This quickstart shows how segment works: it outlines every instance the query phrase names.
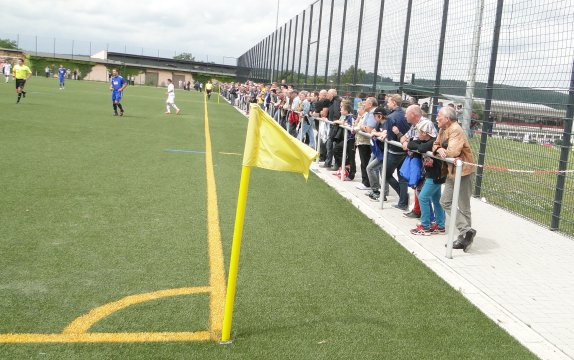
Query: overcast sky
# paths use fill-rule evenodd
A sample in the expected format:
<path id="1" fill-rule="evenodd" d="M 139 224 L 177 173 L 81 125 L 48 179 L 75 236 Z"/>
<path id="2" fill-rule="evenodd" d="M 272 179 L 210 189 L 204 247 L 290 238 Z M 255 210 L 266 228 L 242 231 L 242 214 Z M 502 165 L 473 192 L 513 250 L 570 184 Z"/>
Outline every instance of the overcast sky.
<path id="1" fill-rule="evenodd" d="M 56 38 L 56 52 L 69 52 L 73 45 L 74 53 L 87 52 L 88 45 L 94 53 L 109 45 L 111 51 L 143 52 L 147 55 L 161 50 L 161 56 L 171 56 L 175 53 L 190 52 L 199 60 L 221 61 L 224 56 L 238 57 L 275 29 L 278 0 L 171 0 L 167 1 L 135 0 L 112 1 L 108 0 L 90 1 L 56 0 L 19 0 L 3 2 L 0 11 L 0 38 L 19 39 L 21 47 L 25 49 L 51 52 Z M 315 0 L 279 0 L 279 26 L 309 7 Z M 226 64 L 234 60 L 227 59 Z"/>

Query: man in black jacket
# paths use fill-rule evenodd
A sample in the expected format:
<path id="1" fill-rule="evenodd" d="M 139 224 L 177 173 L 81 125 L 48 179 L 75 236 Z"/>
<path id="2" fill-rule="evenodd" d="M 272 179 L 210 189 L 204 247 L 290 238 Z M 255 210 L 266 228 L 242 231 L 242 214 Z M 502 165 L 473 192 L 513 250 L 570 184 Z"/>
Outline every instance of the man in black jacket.
<path id="1" fill-rule="evenodd" d="M 337 89 L 330 89 L 327 93 L 327 98 L 329 101 L 329 108 L 327 117 L 329 121 L 339 120 L 341 113 L 340 111 L 341 99 L 337 94 Z M 326 154 L 325 163 L 321 166 L 328 168 L 334 165 L 333 162 L 334 139 L 333 138 L 336 134 L 338 129 L 338 125 L 331 125 L 330 127 L 328 139 L 326 143 Z M 336 167 L 331 169 L 336 170 Z"/>

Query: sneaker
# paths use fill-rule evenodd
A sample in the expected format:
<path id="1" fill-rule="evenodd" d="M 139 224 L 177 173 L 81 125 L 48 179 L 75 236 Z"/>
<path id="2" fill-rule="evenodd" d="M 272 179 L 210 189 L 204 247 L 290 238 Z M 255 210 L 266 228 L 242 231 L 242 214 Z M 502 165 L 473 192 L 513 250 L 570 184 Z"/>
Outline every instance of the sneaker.
<path id="1" fill-rule="evenodd" d="M 411 212 L 403 213 L 403 215 L 404 217 L 409 218 L 417 219 L 421 217 L 421 214 L 419 213 L 413 212 L 415 211 L 409 211 Z"/>
<path id="2" fill-rule="evenodd" d="M 412 235 L 420 235 L 429 236 L 433 233 L 432 232 L 431 228 L 425 228 L 424 226 L 420 225 L 418 225 L 418 226 L 410 231 Z"/>
<path id="3" fill-rule="evenodd" d="M 170 112 L 165 112 L 164 114 L 168 115 L 172 113 Z"/>
<path id="4" fill-rule="evenodd" d="M 431 228 L 433 236 L 434 235 L 442 235 L 446 234 L 446 230 L 445 227 L 439 227 L 436 223 L 432 223 L 430 228 Z"/>
<path id="5" fill-rule="evenodd" d="M 378 201 L 380 197 L 380 192 L 378 191 L 374 191 L 372 190 L 364 195 L 368 196 L 371 200 L 375 201 Z"/>
<path id="6" fill-rule="evenodd" d="M 370 187 L 365 186 L 363 183 L 360 183 L 355 186 L 355 187 L 360 190 L 370 190 Z"/>
<path id="7" fill-rule="evenodd" d="M 405 207 L 397 205 L 392 205 L 393 207 L 402 211 L 404 211 L 408 210 L 408 207 Z"/>
<path id="8" fill-rule="evenodd" d="M 378 202 L 380 197 L 380 194 L 371 192 L 368 196 L 369 196 L 370 200 L 373 201 Z"/>
<path id="9" fill-rule="evenodd" d="M 179 109 L 176 111 L 176 115 L 180 113 L 181 111 L 181 109 Z"/>
<path id="10" fill-rule="evenodd" d="M 371 197 L 374 193 L 376 196 L 380 196 L 380 192 L 375 190 L 372 190 L 367 193 L 364 195 Z"/>
<path id="11" fill-rule="evenodd" d="M 121 111 L 120 114 L 120 116 L 123 116 L 124 115 L 124 111 Z"/>

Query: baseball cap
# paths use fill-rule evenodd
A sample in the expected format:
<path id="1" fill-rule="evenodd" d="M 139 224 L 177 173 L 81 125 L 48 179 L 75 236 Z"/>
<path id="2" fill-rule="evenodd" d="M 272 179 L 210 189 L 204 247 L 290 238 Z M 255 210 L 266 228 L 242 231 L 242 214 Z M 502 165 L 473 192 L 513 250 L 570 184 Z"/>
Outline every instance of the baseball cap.
<path id="1" fill-rule="evenodd" d="M 387 110 L 383 107 L 377 107 L 373 112 L 373 114 L 378 114 L 383 116 L 387 116 L 388 114 Z"/>

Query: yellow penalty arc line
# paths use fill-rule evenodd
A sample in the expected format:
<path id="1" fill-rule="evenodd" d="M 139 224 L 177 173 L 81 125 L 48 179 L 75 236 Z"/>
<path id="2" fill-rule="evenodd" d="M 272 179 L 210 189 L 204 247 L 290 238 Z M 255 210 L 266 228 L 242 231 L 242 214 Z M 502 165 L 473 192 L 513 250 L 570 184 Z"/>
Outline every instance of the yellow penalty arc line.
<path id="1" fill-rule="evenodd" d="M 215 179 L 213 164 L 206 98 L 204 94 L 206 157 L 207 191 L 208 213 L 208 248 L 210 271 L 209 286 L 203 287 L 193 287 L 162 290 L 149 293 L 128 296 L 117 301 L 100 306 L 81 316 L 70 323 L 61 334 L 46 334 L 22 333 L 0 334 L 0 343 L 75 343 L 148 342 L 193 341 L 220 340 L 225 298 L 225 277 L 218 211 Z M 109 333 L 87 332 L 95 323 L 115 312 L 135 304 L 173 296 L 197 294 L 198 293 L 210 293 L 210 308 L 209 331 L 185 332 L 144 332 L 122 333 Z"/>

